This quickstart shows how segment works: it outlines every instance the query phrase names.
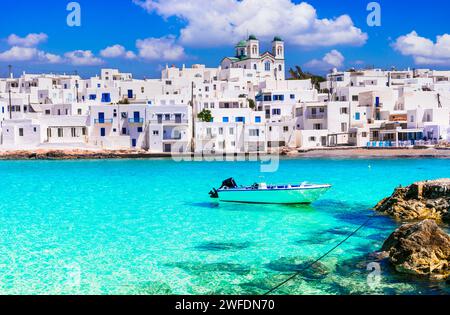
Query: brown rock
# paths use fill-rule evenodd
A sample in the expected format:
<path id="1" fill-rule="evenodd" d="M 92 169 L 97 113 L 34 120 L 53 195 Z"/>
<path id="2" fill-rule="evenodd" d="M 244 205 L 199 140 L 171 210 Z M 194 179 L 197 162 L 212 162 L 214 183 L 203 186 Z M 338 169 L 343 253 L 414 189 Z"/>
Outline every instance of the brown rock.
<path id="1" fill-rule="evenodd" d="M 387 214 L 398 220 L 419 220 L 432 219 L 437 221 L 450 222 L 450 179 L 439 179 L 439 180 L 419 182 L 406 187 L 397 188 L 391 196 L 384 199 L 376 205 L 374 209 L 379 212 Z"/>
<path id="2" fill-rule="evenodd" d="M 396 270 L 399 272 L 429 277 L 432 279 L 447 279 L 450 275 L 450 236 L 437 226 L 436 221 L 430 220 L 425 220 L 421 222 L 412 224 L 406 224 L 402 226 L 393 233 L 389 237 L 382 246 L 382 250 L 388 254 L 390 263 L 394 265 Z"/>

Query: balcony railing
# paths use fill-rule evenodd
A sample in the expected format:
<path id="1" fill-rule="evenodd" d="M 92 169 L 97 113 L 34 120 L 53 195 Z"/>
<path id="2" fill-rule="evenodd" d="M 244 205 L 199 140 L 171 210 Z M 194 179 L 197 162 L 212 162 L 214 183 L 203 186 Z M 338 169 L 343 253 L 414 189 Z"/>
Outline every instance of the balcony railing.
<path id="1" fill-rule="evenodd" d="M 308 118 L 311 119 L 323 119 L 325 118 L 325 114 L 308 114 Z"/>
<path id="2" fill-rule="evenodd" d="M 94 119 L 94 123 L 97 124 L 111 124 L 113 123 L 113 119 Z"/>
<path id="3" fill-rule="evenodd" d="M 188 120 L 186 119 L 172 119 L 168 120 L 162 119 L 154 119 L 149 121 L 151 122 L 149 123 L 154 124 L 188 124 Z"/>
<path id="4" fill-rule="evenodd" d="M 217 135 L 213 134 L 203 134 L 205 135 L 201 135 L 201 140 L 212 140 L 217 138 Z"/>
<path id="5" fill-rule="evenodd" d="M 130 123 L 138 123 L 136 124 L 142 123 L 144 122 L 144 118 L 129 118 L 128 121 Z"/>
<path id="6" fill-rule="evenodd" d="M 168 136 L 164 135 L 163 138 L 163 140 L 180 140 L 182 139 L 182 135 L 180 134 L 178 135 Z"/>

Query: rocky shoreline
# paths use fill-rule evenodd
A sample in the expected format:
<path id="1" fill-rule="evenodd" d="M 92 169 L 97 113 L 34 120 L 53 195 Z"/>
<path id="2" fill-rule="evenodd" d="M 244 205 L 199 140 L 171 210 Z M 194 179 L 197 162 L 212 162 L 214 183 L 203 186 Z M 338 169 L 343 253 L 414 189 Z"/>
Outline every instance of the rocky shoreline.
<path id="1" fill-rule="evenodd" d="M 450 179 L 439 179 L 437 180 L 417 182 L 407 187 L 398 187 L 390 197 L 384 199 L 375 206 L 374 210 L 381 213 L 389 215 L 398 220 L 405 221 L 432 219 L 441 222 L 450 223 Z"/>
<path id="2" fill-rule="evenodd" d="M 409 148 L 401 149 L 383 149 L 351 148 L 340 148 L 297 150 L 284 148 L 278 153 L 273 153 L 270 155 L 275 155 L 279 154 L 281 157 L 297 159 L 324 158 L 340 158 L 344 159 L 365 158 L 377 159 L 392 158 L 450 158 L 450 150 L 437 148 L 413 149 Z M 137 158 L 141 159 L 164 158 L 168 158 L 172 156 L 170 153 L 153 153 L 143 150 L 108 150 L 98 149 L 68 148 L 61 149 L 47 148 L 41 149 L 13 150 L 0 150 L 0 160 L 63 160 L 86 159 L 130 159 Z M 213 155 L 209 155 L 205 154 L 204 156 L 219 157 L 223 154 Z M 249 154 L 235 154 L 235 156 L 246 156 Z M 184 156 L 193 156 L 189 153 Z M 269 155 L 271 154 L 259 154 L 262 155 Z"/>
<path id="3" fill-rule="evenodd" d="M 95 159 L 123 159 L 156 158 L 163 158 L 170 157 L 170 154 L 160 154 L 150 153 L 146 151 L 120 150 L 79 150 L 75 149 L 73 150 L 32 150 L 10 151 L 0 152 L 0 160 L 72 160 Z"/>
<path id="4" fill-rule="evenodd" d="M 432 280 L 444 280 L 450 277 L 450 236 L 439 227 L 434 220 L 430 219 L 415 223 L 404 224 L 390 235 L 383 245 L 380 252 L 376 253 L 375 256 L 381 259 L 387 259 L 397 272 L 409 274 L 428 278 Z"/>
<path id="5" fill-rule="evenodd" d="M 438 179 L 434 180 L 417 182 L 405 187 L 398 187 L 391 196 L 382 200 L 374 207 L 375 211 L 390 216 L 404 224 L 391 234 L 382 246 L 381 251 L 374 255 L 381 259 L 387 259 L 397 272 L 426 277 L 432 280 L 445 280 L 450 278 L 450 236 L 437 225 L 450 223 L 450 179 Z"/>

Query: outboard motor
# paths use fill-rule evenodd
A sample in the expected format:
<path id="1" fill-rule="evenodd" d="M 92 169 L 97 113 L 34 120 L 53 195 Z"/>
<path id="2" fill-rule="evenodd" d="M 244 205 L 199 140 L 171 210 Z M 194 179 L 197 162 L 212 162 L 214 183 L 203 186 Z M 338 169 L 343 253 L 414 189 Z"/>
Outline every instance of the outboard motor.
<path id="1" fill-rule="evenodd" d="M 230 178 L 223 181 L 221 187 L 218 189 L 225 189 L 223 188 L 230 189 L 236 188 L 238 187 L 234 179 L 232 178 Z M 219 195 L 217 189 L 213 188 L 209 193 L 209 194 L 211 198 L 215 199 L 219 198 Z"/>
<path id="2" fill-rule="evenodd" d="M 209 193 L 210 197 L 214 199 L 220 198 L 219 197 L 219 196 L 217 191 L 214 187 Z"/>

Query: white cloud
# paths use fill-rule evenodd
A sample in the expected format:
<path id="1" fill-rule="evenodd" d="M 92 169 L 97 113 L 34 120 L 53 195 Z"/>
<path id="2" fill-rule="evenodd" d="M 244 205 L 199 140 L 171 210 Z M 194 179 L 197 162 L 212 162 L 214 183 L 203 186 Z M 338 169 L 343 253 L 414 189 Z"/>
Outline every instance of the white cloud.
<path id="1" fill-rule="evenodd" d="M 271 40 L 274 35 L 279 35 L 292 44 L 305 47 L 322 47 L 340 45 L 363 45 L 369 36 L 354 25 L 352 20 L 347 14 L 331 19 L 319 19 L 314 7 L 304 2 L 296 4 L 289 0 L 193 0 L 189 1 L 181 0 L 133 0 L 133 2 L 149 12 L 155 12 L 164 18 L 177 17 L 187 24 L 180 31 L 180 43 L 198 47 L 216 46 L 233 44 L 244 37 L 249 33 L 254 34 L 263 40 Z"/>
<path id="2" fill-rule="evenodd" d="M 448 34 L 437 36 L 436 42 L 424 37 L 419 36 L 416 31 L 413 31 L 406 35 L 398 37 L 396 41 L 392 45 L 395 50 L 406 56 L 412 56 L 417 65 L 450 65 L 450 35 Z"/>
<path id="3" fill-rule="evenodd" d="M 47 34 L 43 33 L 31 33 L 24 37 L 20 37 L 15 34 L 10 34 L 12 35 L 8 36 L 7 41 L 10 46 L 32 47 L 34 47 L 38 45 L 43 42 L 47 41 L 48 37 Z"/>
<path id="4" fill-rule="evenodd" d="M 125 58 L 128 59 L 135 59 L 137 57 L 135 53 L 131 51 L 127 51 L 125 54 Z"/>
<path id="5" fill-rule="evenodd" d="M 139 52 L 139 57 L 146 60 L 173 61 L 179 60 L 185 57 L 185 52 L 183 47 L 177 44 L 174 36 L 169 36 L 165 37 L 159 38 L 154 38 L 140 39 L 136 41 L 136 46 Z"/>
<path id="6" fill-rule="evenodd" d="M 321 59 L 314 59 L 305 64 L 305 67 L 320 70 L 328 70 L 332 68 L 339 68 L 343 66 L 344 64 L 345 59 L 343 55 L 338 51 L 337 50 L 333 50 L 328 53 Z"/>
<path id="7" fill-rule="evenodd" d="M 106 48 L 100 51 L 100 55 L 105 58 L 119 58 L 134 59 L 136 56 L 134 52 L 130 51 L 126 51 L 125 47 L 121 45 L 115 45 L 107 47 Z"/>
<path id="8" fill-rule="evenodd" d="M 57 55 L 48 53 L 45 52 L 32 47 L 24 47 L 14 46 L 8 50 L 0 53 L 0 61 L 33 61 L 47 63 L 60 63 L 63 61 L 61 57 Z"/>
<path id="9" fill-rule="evenodd" d="M 104 62 L 103 60 L 97 57 L 95 57 L 91 50 L 78 50 L 74 51 L 68 52 L 64 55 L 68 61 L 69 62 L 73 65 L 82 66 L 91 66 L 103 64 Z"/>

